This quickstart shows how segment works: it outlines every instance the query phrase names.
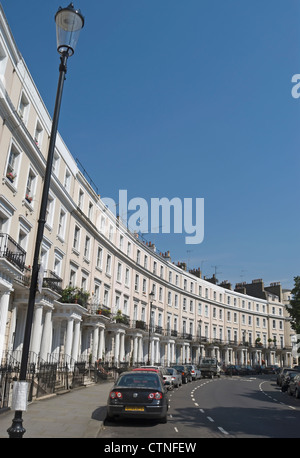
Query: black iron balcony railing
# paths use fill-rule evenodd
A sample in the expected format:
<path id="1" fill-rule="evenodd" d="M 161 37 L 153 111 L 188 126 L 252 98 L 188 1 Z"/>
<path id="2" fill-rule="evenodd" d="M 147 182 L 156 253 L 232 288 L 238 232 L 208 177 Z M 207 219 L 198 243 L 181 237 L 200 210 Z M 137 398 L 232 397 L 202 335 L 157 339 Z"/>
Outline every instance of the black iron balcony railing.
<path id="1" fill-rule="evenodd" d="M 47 269 L 44 273 L 43 282 L 43 287 L 48 288 L 59 293 L 60 295 L 62 292 L 62 279 L 52 271 Z"/>
<path id="2" fill-rule="evenodd" d="M 25 264 L 26 251 L 8 234 L 0 233 L 0 257 L 6 259 L 22 271 L 24 270 Z"/>

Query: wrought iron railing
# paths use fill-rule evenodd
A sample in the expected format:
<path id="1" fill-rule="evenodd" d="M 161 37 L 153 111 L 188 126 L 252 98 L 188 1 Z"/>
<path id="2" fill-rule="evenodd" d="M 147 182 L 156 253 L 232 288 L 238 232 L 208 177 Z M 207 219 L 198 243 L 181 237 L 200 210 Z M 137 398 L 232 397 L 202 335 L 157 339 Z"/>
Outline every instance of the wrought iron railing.
<path id="1" fill-rule="evenodd" d="M 5 258 L 10 262 L 17 267 L 22 271 L 24 270 L 25 264 L 26 251 L 8 234 L 0 233 L 0 257 Z"/>

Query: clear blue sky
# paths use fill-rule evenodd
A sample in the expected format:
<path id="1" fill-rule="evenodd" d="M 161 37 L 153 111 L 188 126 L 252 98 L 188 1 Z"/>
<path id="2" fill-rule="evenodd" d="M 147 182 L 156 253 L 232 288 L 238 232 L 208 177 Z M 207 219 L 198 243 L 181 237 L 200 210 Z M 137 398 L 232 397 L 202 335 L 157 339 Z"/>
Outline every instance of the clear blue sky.
<path id="1" fill-rule="evenodd" d="M 300 72 L 300 5 L 298 0 L 253 0 L 249 2 L 237 0 L 104 0 L 78 0 L 73 4 L 81 10 L 86 20 L 75 54 L 69 60 L 59 125 L 59 130 L 73 156 L 80 160 L 97 186 L 101 195 L 111 197 L 117 202 L 119 189 L 128 189 L 128 198 L 141 197 L 149 201 L 154 197 L 205 198 L 205 240 L 199 245 L 186 245 L 182 234 L 144 234 L 145 239 L 156 243 L 159 251 L 170 250 L 172 261 L 187 261 L 189 268 L 202 267 L 204 275 L 210 276 L 216 271 L 219 281 L 228 280 L 235 286 L 236 282 L 262 278 L 266 284 L 279 280 L 285 288 L 293 287 L 293 277 L 300 274 L 299 259 L 300 214 L 299 210 L 300 100 L 292 97 L 292 76 Z M 59 6 L 67 6 L 56 1 L 20 0 L 3 0 L 2 4 L 17 44 L 51 115 L 53 111 L 58 75 L 59 57 L 57 53 L 54 16 Z"/>

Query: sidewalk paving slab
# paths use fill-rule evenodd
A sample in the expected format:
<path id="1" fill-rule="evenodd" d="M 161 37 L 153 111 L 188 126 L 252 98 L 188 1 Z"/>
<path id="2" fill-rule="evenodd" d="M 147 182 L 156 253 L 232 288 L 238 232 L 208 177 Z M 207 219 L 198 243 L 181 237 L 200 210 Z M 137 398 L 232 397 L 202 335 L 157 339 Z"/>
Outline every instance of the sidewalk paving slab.
<path id="1" fill-rule="evenodd" d="M 27 430 L 22 438 L 96 438 L 103 425 L 106 415 L 106 405 L 109 392 L 114 383 L 109 381 L 78 388 L 60 394 L 56 394 L 43 398 L 34 401 L 28 405 L 27 411 L 23 412 L 23 427 Z M 9 438 L 7 429 L 11 427 L 15 412 L 9 409 L 4 412 L 0 415 L 0 438 Z"/>

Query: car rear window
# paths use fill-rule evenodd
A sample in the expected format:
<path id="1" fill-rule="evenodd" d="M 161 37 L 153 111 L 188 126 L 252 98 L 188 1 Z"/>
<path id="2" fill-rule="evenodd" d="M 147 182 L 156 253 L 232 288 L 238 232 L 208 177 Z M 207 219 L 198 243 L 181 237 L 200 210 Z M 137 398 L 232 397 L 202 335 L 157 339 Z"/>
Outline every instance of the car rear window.
<path id="1" fill-rule="evenodd" d="M 158 377 L 152 374 L 142 373 L 144 374 L 128 374 L 120 377 L 120 378 L 117 382 L 117 386 L 122 387 L 120 386 L 127 387 L 136 387 L 157 388 L 161 387 L 159 382 Z"/>

